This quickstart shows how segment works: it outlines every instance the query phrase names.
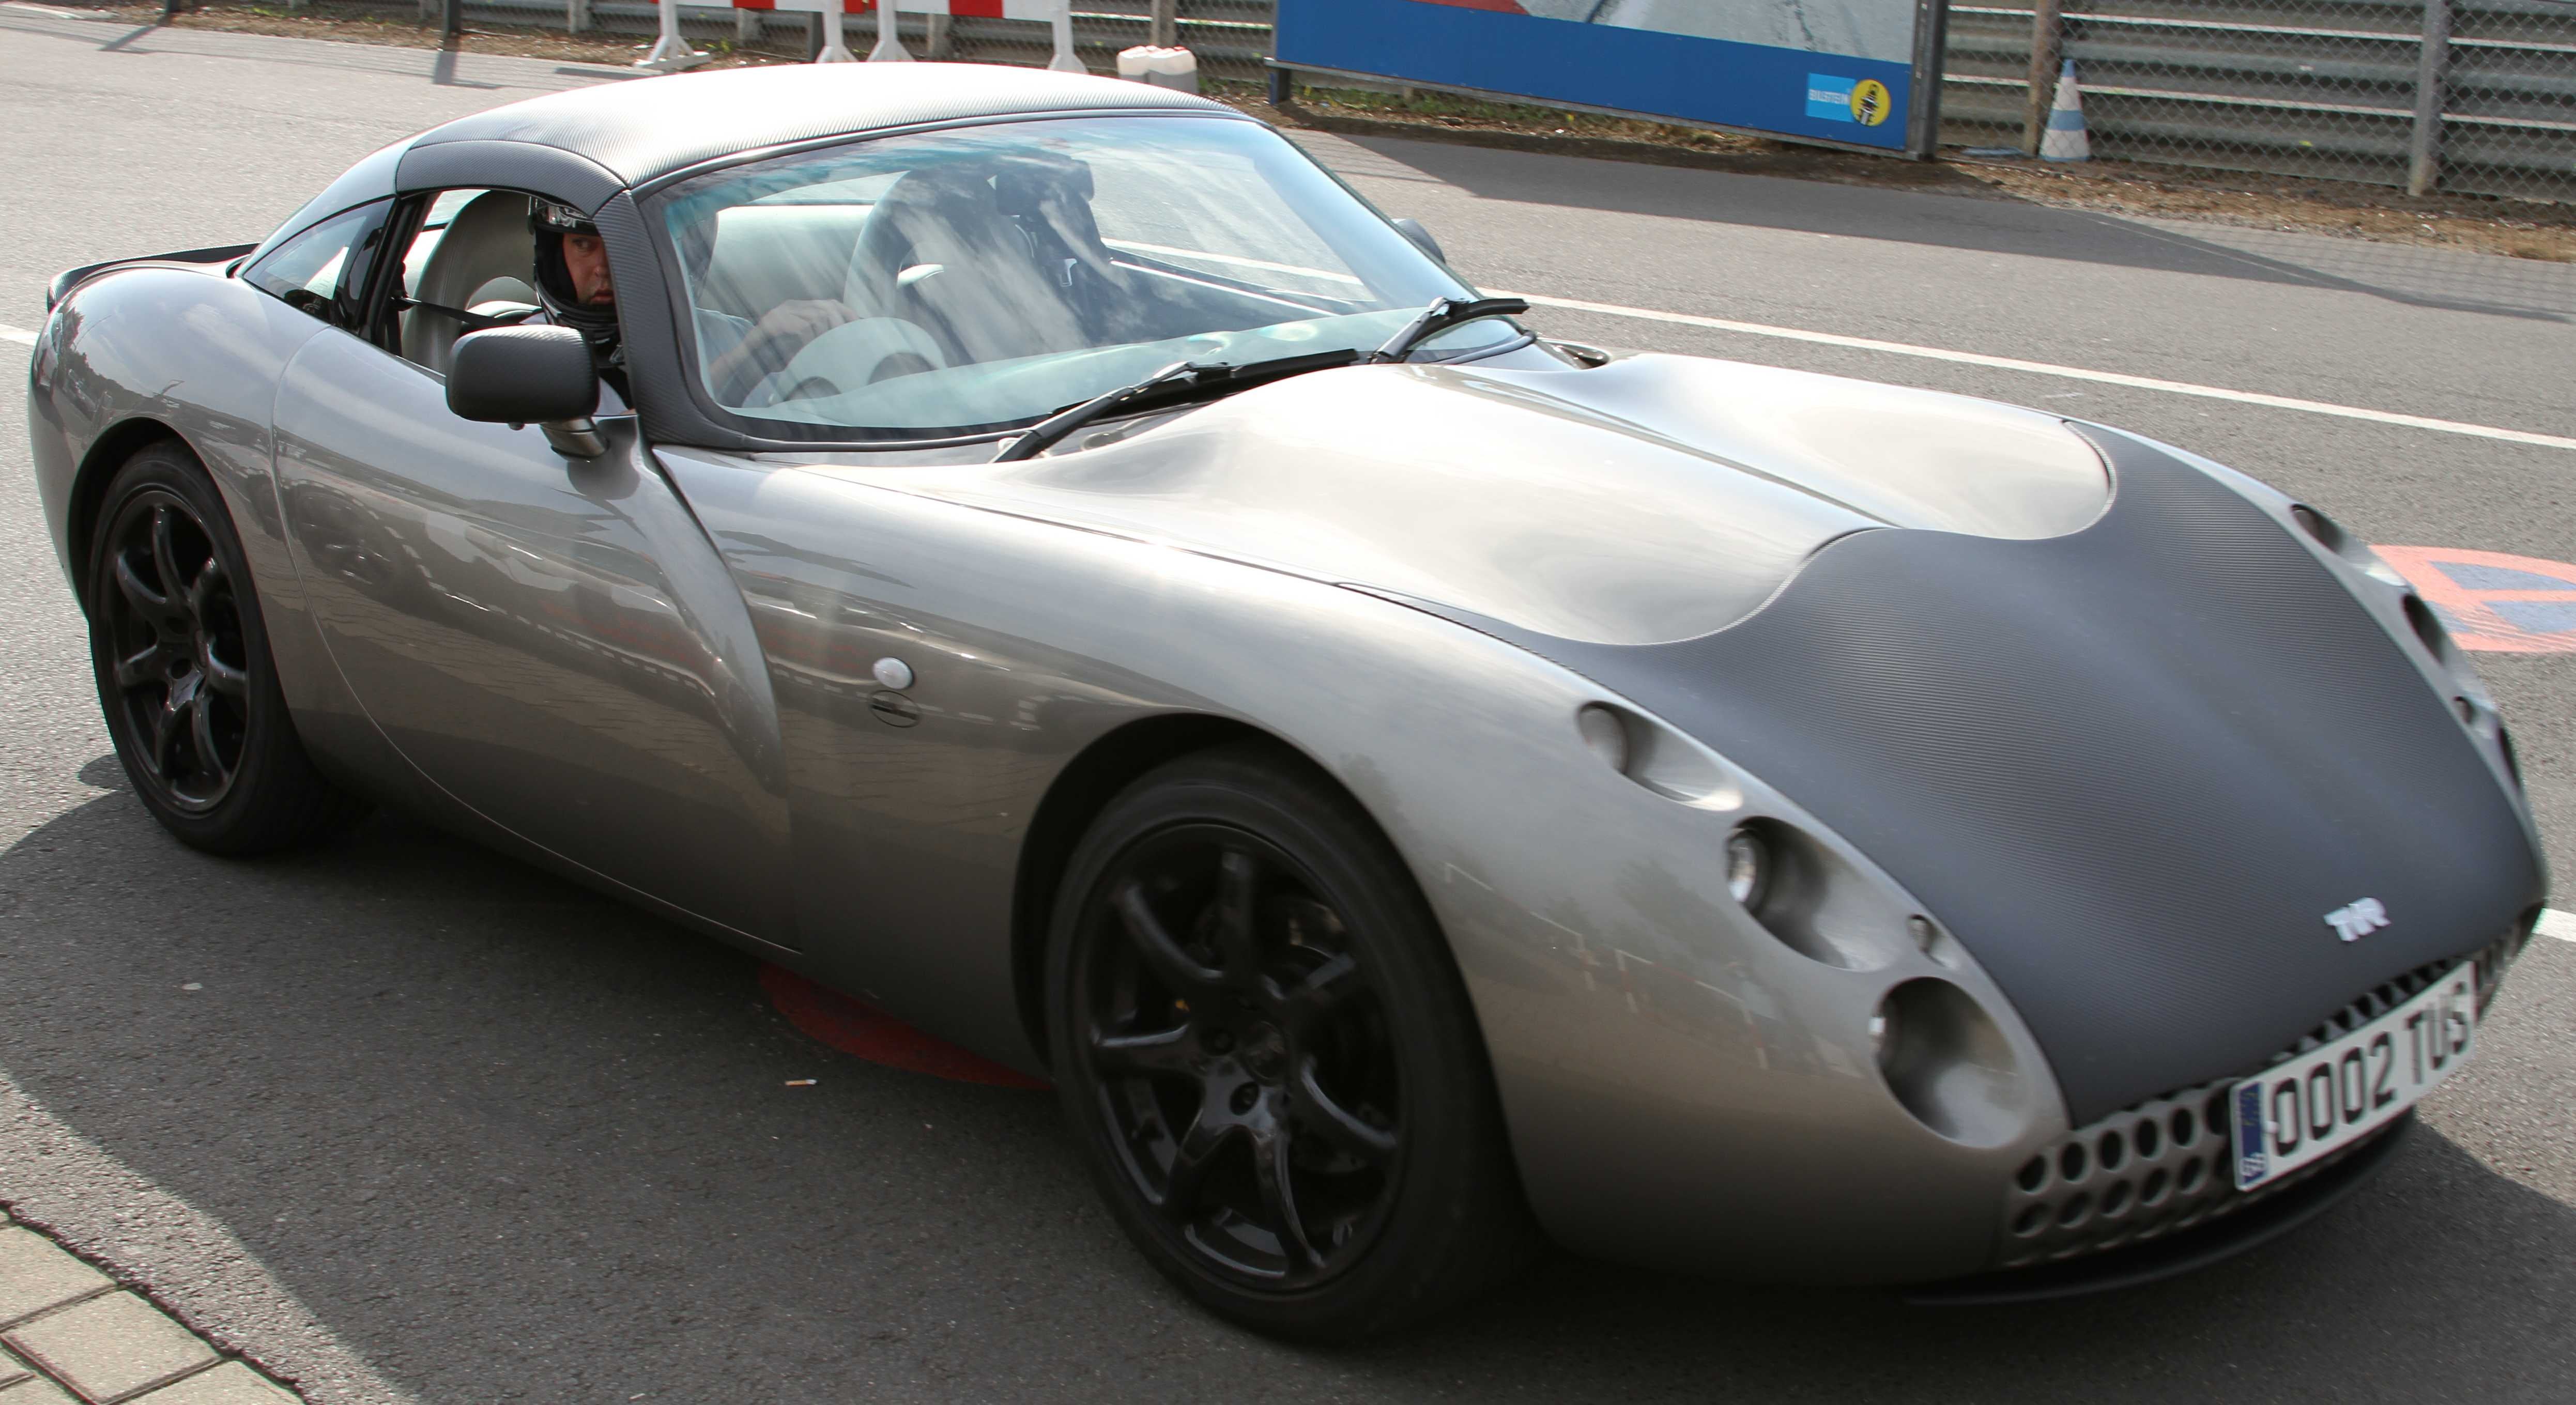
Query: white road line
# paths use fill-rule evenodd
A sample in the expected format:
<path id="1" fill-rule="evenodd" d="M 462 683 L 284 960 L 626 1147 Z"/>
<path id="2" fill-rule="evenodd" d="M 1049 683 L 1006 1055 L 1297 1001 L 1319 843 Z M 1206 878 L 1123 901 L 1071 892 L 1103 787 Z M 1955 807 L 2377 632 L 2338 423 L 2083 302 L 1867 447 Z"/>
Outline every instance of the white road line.
<path id="1" fill-rule="evenodd" d="M 2576 913 L 2545 909 L 2536 929 L 2539 935 L 2545 936 L 2576 944 Z"/>
<path id="2" fill-rule="evenodd" d="M 0 323 L 0 341 L 12 342 L 31 347 L 37 342 L 37 333 Z"/>
<path id="3" fill-rule="evenodd" d="M 1902 343 L 1724 319 L 1521 293 L 1497 295 L 1522 297 L 1534 305 L 1979 366 L 2305 412 L 2565 450 L 2576 450 L 2576 439 L 2315 401 Z"/>

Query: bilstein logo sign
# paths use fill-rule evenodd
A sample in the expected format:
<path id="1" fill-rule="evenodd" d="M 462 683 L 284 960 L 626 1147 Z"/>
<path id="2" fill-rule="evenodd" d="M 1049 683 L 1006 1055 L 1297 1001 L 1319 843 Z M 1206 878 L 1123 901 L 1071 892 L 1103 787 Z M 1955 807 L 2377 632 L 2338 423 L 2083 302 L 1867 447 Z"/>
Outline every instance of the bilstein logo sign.
<path id="1" fill-rule="evenodd" d="M 1877 80 L 1856 80 L 1849 77 L 1812 73 L 1808 77 L 1806 114 L 1812 119 L 1875 126 L 1885 123 L 1893 109 L 1892 94 L 1885 84 Z"/>

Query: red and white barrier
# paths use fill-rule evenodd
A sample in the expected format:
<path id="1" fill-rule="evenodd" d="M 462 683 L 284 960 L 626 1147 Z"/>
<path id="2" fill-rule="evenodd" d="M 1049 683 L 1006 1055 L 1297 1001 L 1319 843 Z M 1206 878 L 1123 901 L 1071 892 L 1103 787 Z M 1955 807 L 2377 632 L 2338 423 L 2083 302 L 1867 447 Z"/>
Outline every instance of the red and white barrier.
<path id="1" fill-rule="evenodd" d="M 1053 31 L 1054 55 L 1048 67 L 1055 71 L 1081 73 L 1088 70 L 1074 52 L 1069 0 L 884 0 L 893 12 L 1048 22 Z M 873 12 L 879 8 L 880 0 L 730 0 L 735 9 L 816 12 L 826 16 L 825 43 L 817 62 L 848 62 L 855 57 L 842 41 L 840 16 Z M 869 62 L 910 61 L 913 57 L 901 44 L 892 13 L 880 16 L 878 41 L 868 56 Z"/>

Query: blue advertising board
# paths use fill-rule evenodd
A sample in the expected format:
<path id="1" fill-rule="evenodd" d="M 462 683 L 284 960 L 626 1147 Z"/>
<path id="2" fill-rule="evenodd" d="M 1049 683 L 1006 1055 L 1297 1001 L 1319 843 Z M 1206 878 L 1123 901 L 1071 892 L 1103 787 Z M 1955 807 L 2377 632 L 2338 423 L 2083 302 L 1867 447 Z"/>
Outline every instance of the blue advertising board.
<path id="1" fill-rule="evenodd" d="M 1894 151 L 1918 150 L 1915 110 L 1921 12 L 1940 10 L 1916 0 L 1278 0 L 1276 65 L 1280 68 L 1383 78 L 1413 84 Z"/>

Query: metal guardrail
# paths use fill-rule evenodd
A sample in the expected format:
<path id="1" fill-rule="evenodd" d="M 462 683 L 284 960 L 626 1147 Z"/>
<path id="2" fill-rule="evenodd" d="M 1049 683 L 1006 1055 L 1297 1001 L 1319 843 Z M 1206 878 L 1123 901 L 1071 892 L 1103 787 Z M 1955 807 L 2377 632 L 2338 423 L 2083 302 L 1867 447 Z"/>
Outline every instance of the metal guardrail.
<path id="1" fill-rule="evenodd" d="M 2059 20 L 2058 48 L 2078 69 L 2094 152 L 2105 157 L 2369 182 L 2411 189 L 2576 201 L 2576 0 L 2071 0 Z M 1965 145 L 2024 145 L 2035 32 L 2045 53 L 2050 5 L 2041 0 L 1979 0 L 1952 6 L 1944 90 L 1944 142 Z"/>

